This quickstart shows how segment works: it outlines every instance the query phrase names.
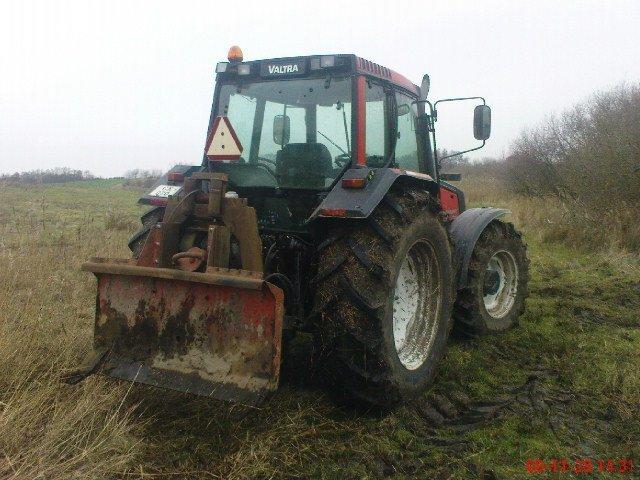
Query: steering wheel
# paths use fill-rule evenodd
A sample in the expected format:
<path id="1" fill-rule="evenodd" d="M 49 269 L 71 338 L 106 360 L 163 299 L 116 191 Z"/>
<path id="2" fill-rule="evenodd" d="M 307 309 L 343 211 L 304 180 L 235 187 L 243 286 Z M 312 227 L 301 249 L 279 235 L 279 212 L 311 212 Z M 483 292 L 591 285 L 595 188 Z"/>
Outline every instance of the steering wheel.
<path id="1" fill-rule="evenodd" d="M 336 156 L 334 161 L 336 165 L 340 168 L 344 168 L 345 166 L 351 162 L 351 155 L 347 153 L 346 153 Z"/>
<path id="2" fill-rule="evenodd" d="M 256 163 L 255 166 L 260 168 L 264 170 L 269 174 L 275 179 L 277 180 L 277 177 L 275 171 L 270 168 L 269 166 L 262 163 Z"/>
<path id="3" fill-rule="evenodd" d="M 275 166 L 276 164 L 275 160 L 270 159 L 258 156 L 257 155 L 257 160 L 270 164 Z"/>

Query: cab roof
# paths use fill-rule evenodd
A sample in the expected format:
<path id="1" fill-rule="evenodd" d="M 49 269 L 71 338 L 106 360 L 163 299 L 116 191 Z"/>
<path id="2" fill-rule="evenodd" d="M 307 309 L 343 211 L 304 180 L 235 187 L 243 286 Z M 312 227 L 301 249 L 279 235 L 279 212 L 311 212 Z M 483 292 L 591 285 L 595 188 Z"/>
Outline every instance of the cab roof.
<path id="1" fill-rule="evenodd" d="M 334 55 L 317 55 L 264 59 L 241 62 L 220 63 L 216 69 L 219 75 L 225 77 L 258 79 L 291 78 L 303 76 L 313 76 L 327 72 L 354 74 L 362 74 L 390 82 L 417 96 L 421 93 L 419 87 L 404 76 L 388 68 L 353 54 L 338 54 Z M 333 58 L 330 66 L 322 66 L 324 60 Z"/>
<path id="2" fill-rule="evenodd" d="M 408 90 L 416 95 L 420 94 L 420 88 L 404 76 L 388 68 L 375 63 L 361 57 L 354 56 L 356 63 L 356 68 L 357 72 L 378 77 L 389 81 Z"/>

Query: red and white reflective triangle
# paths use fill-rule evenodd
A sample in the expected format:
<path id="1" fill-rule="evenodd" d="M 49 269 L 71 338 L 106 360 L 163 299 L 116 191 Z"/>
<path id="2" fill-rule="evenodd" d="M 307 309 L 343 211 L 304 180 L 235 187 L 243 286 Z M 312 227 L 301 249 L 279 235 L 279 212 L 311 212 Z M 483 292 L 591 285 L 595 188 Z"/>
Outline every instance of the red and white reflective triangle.
<path id="1" fill-rule="evenodd" d="M 236 134 L 227 116 L 219 116 L 215 119 L 213 127 L 206 144 L 205 153 L 209 160 L 217 161 L 222 160 L 238 160 L 243 150 L 241 143 Z"/>

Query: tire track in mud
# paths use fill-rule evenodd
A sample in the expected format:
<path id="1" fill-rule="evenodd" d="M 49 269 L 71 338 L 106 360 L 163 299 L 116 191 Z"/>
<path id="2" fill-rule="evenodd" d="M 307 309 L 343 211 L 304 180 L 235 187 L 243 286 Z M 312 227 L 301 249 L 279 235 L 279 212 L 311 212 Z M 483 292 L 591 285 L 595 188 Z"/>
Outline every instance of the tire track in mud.
<path id="1" fill-rule="evenodd" d="M 555 387 L 546 386 L 556 373 L 550 369 L 540 368 L 529 371 L 525 381 L 517 385 L 497 386 L 498 395 L 490 398 L 473 399 L 463 391 L 463 387 L 453 389 L 445 393 L 434 393 L 407 406 L 405 412 L 408 417 L 405 427 L 428 444 L 441 448 L 447 454 L 462 461 L 468 470 L 480 478 L 489 480 L 501 478 L 492 470 L 485 468 L 471 460 L 463 460 L 464 454 L 472 449 L 474 442 L 465 435 L 470 431 L 488 426 L 494 422 L 500 421 L 505 415 L 511 414 L 526 418 L 536 415 L 547 419 L 549 427 L 557 436 L 563 431 L 576 432 L 576 418 L 567 413 L 567 406 L 576 401 L 577 397 L 572 392 Z M 583 443 L 579 448 L 585 454 L 593 454 L 589 445 Z M 446 468 L 442 473 L 446 479 Z"/>
<path id="2" fill-rule="evenodd" d="M 547 413 L 552 409 L 576 400 L 575 395 L 568 391 L 558 388 L 548 388 L 543 386 L 544 382 L 551 377 L 551 372 L 547 370 L 532 370 L 524 382 L 520 385 L 502 387 L 502 394 L 495 397 L 477 400 L 471 399 L 463 390 L 456 390 L 445 394 L 439 393 L 433 394 L 426 399 L 413 403 L 413 409 L 424 420 L 427 427 L 438 430 L 448 429 L 450 432 L 460 434 L 474 429 L 499 419 L 507 412 L 522 413 L 514 408 L 518 404 L 534 411 Z"/>

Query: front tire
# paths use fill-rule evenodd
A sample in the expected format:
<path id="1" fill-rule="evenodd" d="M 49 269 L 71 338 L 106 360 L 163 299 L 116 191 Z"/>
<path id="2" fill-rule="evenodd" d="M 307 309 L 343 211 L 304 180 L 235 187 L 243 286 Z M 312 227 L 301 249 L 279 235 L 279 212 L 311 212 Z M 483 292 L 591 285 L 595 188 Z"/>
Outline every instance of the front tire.
<path id="1" fill-rule="evenodd" d="M 454 308 L 455 328 L 462 335 L 471 337 L 504 331 L 515 325 L 519 316 L 524 312 L 526 298 L 528 294 L 529 262 L 526 253 L 526 246 L 521 235 L 512 224 L 495 220 L 489 224 L 476 243 L 469 266 L 467 287 L 460 291 Z"/>
<path id="2" fill-rule="evenodd" d="M 437 365 L 444 354 L 451 323 L 452 296 L 452 277 L 451 254 L 448 237 L 431 204 L 431 197 L 427 192 L 418 190 L 389 193 L 367 221 L 340 223 L 331 228 L 328 239 L 320 245 L 315 311 L 315 330 L 322 350 L 324 372 L 341 401 L 385 408 L 389 408 L 420 393 L 433 380 Z"/>

